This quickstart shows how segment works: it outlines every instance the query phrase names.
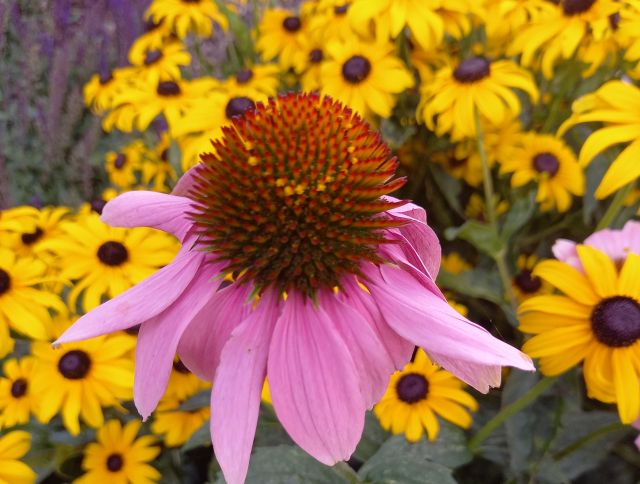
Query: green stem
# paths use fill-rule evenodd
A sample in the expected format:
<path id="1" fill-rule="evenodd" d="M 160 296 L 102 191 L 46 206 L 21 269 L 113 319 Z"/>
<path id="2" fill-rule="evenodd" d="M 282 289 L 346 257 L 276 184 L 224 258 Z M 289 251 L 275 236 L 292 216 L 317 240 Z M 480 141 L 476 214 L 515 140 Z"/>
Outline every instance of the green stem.
<path id="1" fill-rule="evenodd" d="M 481 444 L 499 427 L 510 418 L 528 406 L 535 402 L 537 398 L 555 383 L 558 377 L 544 377 L 537 383 L 526 393 L 514 402 L 504 407 L 477 432 L 469 441 L 468 447 L 471 452 L 477 452 Z"/>
<path id="2" fill-rule="evenodd" d="M 631 192 L 635 186 L 635 181 L 626 185 L 622 189 L 618 190 L 613 200 L 607 209 L 604 215 L 596 227 L 596 231 L 607 228 L 615 219 L 623 205 L 624 201 Z"/>
<path id="3" fill-rule="evenodd" d="M 609 433 L 628 428 L 628 426 L 619 422 L 615 422 L 588 434 L 572 444 L 557 452 L 553 456 L 554 460 L 558 461 L 561 460 L 582 447 L 592 442 Z"/>

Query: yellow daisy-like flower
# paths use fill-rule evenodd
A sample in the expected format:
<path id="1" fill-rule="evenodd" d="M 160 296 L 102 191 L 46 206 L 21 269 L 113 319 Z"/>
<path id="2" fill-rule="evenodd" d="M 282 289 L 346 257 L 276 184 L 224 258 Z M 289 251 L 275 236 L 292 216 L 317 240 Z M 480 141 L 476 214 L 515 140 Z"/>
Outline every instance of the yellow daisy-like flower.
<path id="1" fill-rule="evenodd" d="M 309 35 L 306 21 L 289 10 L 279 9 L 267 9 L 258 29 L 258 38 L 256 44 L 256 48 L 263 60 L 269 62 L 277 57 L 282 70 L 293 69 L 297 72 L 302 72 L 306 64 L 305 53 Z"/>
<path id="2" fill-rule="evenodd" d="M 521 254 L 517 260 L 517 265 L 518 271 L 513 278 L 512 286 L 518 302 L 522 302 L 527 299 L 543 294 L 552 292 L 552 287 L 548 283 L 537 276 L 533 275 L 533 271 L 538 261 L 537 256 L 533 255 Z"/>
<path id="3" fill-rule="evenodd" d="M 64 312 L 65 306 L 61 299 L 55 294 L 35 288 L 45 279 L 47 267 L 42 261 L 27 257 L 16 257 L 15 253 L 9 250 L 0 248 L 0 326 L 2 330 L 1 339 L 8 338 L 8 327 L 35 339 L 45 339 L 47 335 L 47 327 L 51 322 L 50 309 Z M 0 346 L 6 350 L 10 340 L 0 342 Z"/>
<path id="4" fill-rule="evenodd" d="M 591 246 L 577 245 L 577 253 L 583 272 L 558 260 L 542 261 L 536 268 L 533 274 L 547 281 L 560 291 L 563 295 L 542 295 L 527 300 L 519 307 L 521 331 L 536 335 L 525 343 L 523 350 L 532 357 L 540 359 L 540 369 L 546 375 L 558 375 L 583 362 L 585 379 L 589 396 L 608 403 L 616 402 L 622 423 L 631 423 L 637 419 L 640 412 L 640 256 L 630 252 L 618 272 L 614 262 L 606 254 Z"/>
<path id="5" fill-rule="evenodd" d="M 535 133 L 527 133 L 521 136 L 519 145 L 514 149 L 511 158 L 502 162 L 500 170 L 502 174 L 513 173 L 510 184 L 514 187 L 520 187 L 533 181 L 539 186 L 536 199 L 542 210 L 547 211 L 555 208 L 560 212 L 565 212 L 570 208 L 572 201 L 572 195 L 580 196 L 584 193 L 585 185 L 585 178 L 582 170 L 570 148 L 559 138 L 549 135 L 542 135 Z"/>
<path id="6" fill-rule="evenodd" d="M 350 3 L 344 0 L 320 0 L 314 4 L 309 3 L 315 7 L 305 18 L 309 18 L 309 31 L 311 36 L 319 40 L 334 39 L 338 38 L 343 39 L 349 39 L 354 33 L 348 14 Z"/>
<path id="7" fill-rule="evenodd" d="M 142 140 L 135 140 L 123 148 L 119 152 L 111 151 L 105 155 L 105 166 L 111 183 L 121 189 L 130 189 L 136 185 L 138 181 L 136 174 L 140 170 L 142 160 L 146 155 L 147 150 Z"/>
<path id="8" fill-rule="evenodd" d="M 308 60 L 307 66 L 302 74 L 300 81 L 303 91 L 315 91 L 320 90 L 322 86 L 321 79 L 321 72 L 324 59 L 325 61 L 325 56 L 323 48 L 320 44 L 320 42 L 309 43 L 307 56 Z"/>
<path id="9" fill-rule="evenodd" d="M 469 198 L 465 207 L 465 216 L 471 219 L 485 221 L 485 217 L 486 213 L 485 208 L 485 202 L 483 197 L 477 193 L 472 193 Z M 505 200 L 499 200 L 495 209 L 498 216 L 502 215 L 509 210 L 509 203 Z"/>
<path id="10" fill-rule="evenodd" d="M 33 358 L 28 356 L 20 359 L 21 360 L 11 359 L 7 360 L 3 366 L 3 376 L 0 380 L 0 428 L 7 428 L 28 423 L 31 414 L 36 414 L 39 404 L 39 398 L 32 390 L 33 367 L 35 362 Z"/>
<path id="11" fill-rule="evenodd" d="M 444 67 L 437 72 L 432 82 L 423 85 L 421 89 L 421 99 L 417 111 L 418 119 L 422 121 L 439 136 L 449 133 L 455 141 L 467 137 L 475 137 L 476 131 L 474 113 L 477 108 L 485 124 L 499 126 L 518 117 L 522 107 L 518 97 L 510 88 L 519 89 L 527 93 L 534 102 L 538 99 L 538 91 L 531 74 L 514 63 L 507 60 L 490 61 L 483 57 L 473 57 L 462 62 L 454 69 L 448 66 Z"/>
<path id="12" fill-rule="evenodd" d="M 136 76 L 146 82 L 157 85 L 158 81 L 175 80 L 181 78 L 180 66 L 188 66 L 191 62 L 191 56 L 182 43 L 178 41 L 172 41 L 154 49 L 140 50 L 130 50 L 129 55 L 129 60 L 132 65 L 138 68 L 134 70 Z"/>
<path id="13" fill-rule="evenodd" d="M 175 258 L 178 248 L 177 241 L 166 233 L 152 229 L 142 228 L 125 229 L 111 227 L 101 221 L 97 214 L 93 213 L 80 218 L 75 222 L 68 222 L 60 226 L 65 236 L 49 242 L 47 247 L 56 253 L 60 267 L 60 278 L 77 281 L 70 292 L 68 301 L 71 308 L 75 308 L 78 297 L 82 294 L 82 309 L 88 311 L 98 306 L 104 297 L 113 298 L 149 276 Z"/>
<path id="14" fill-rule="evenodd" d="M 173 41 L 175 38 L 165 22 L 163 21 L 156 22 L 151 19 L 147 19 L 145 23 L 145 32 L 139 37 L 135 41 L 131 47 L 128 55 L 137 58 L 145 58 L 145 52 L 162 48 L 165 43 Z"/>
<path id="15" fill-rule="evenodd" d="M 169 192 L 176 181 L 178 177 L 175 169 L 170 162 L 169 157 L 169 152 L 171 141 L 169 134 L 165 131 L 161 136 L 159 141 L 153 150 L 149 150 L 145 159 L 142 163 L 142 183 L 146 186 L 150 187 L 151 190 L 165 193 Z"/>
<path id="16" fill-rule="evenodd" d="M 29 433 L 24 431 L 13 431 L 0 437 L 0 482 L 10 484 L 33 484 L 36 480 L 36 473 L 24 463 L 19 460 L 28 452 L 31 446 L 31 437 Z"/>
<path id="17" fill-rule="evenodd" d="M 596 91 L 581 98 L 574 102 L 572 115 L 560 128 L 560 135 L 575 124 L 590 122 L 599 122 L 606 123 L 604 127 L 593 132 L 587 139 L 583 145 L 579 155 L 579 161 L 582 166 L 586 166 L 599 154 L 615 145 L 623 143 L 630 143 L 615 159 L 605 174 L 595 193 L 596 198 L 603 199 L 609 196 L 617 190 L 640 177 L 640 164 L 638 160 L 640 156 L 640 88 L 622 81 L 609 81 Z"/>
<path id="18" fill-rule="evenodd" d="M 621 43 L 624 47 L 624 55 L 626 60 L 633 61 L 640 59 L 640 3 L 636 0 L 627 0 L 620 10 L 618 26 L 618 32 Z M 640 67 L 636 65 L 635 74 L 640 76 Z"/>
<path id="19" fill-rule="evenodd" d="M 166 392 L 160 402 L 156 411 L 153 416 L 153 421 L 151 425 L 151 430 L 157 435 L 162 436 L 165 444 L 170 447 L 180 446 L 187 442 L 192 435 L 197 430 L 209 419 L 210 413 L 209 404 L 204 407 L 191 410 L 179 410 L 181 404 L 200 391 L 210 388 L 210 386 L 207 382 L 199 381 L 199 385 L 188 392 L 181 391 L 184 398 L 177 397 L 178 390 L 172 387 L 172 383 L 176 384 L 180 383 L 180 378 L 176 379 L 173 374 Z"/>
<path id="20" fill-rule="evenodd" d="M 113 101 L 116 96 L 124 91 L 131 85 L 132 79 L 131 75 L 132 73 L 131 68 L 122 68 L 93 75 L 83 89 L 83 93 L 85 104 L 93 110 L 97 114 L 102 114 L 113 107 Z"/>
<path id="21" fill-rule="evenodd" d="M 80 417 L 89 427 L 100 428 L 104 422 L 102 407 L 120 406 L 120 401 L 132 399 L 134 367 L 130 352 L 135 346 L 135 339 L 125 334 L 113 334 L 76 343 L 65 344 L 62 348 L 52 348 L 50 341 L 35 342 L 32 346 L 32 353 L 36 359 L 33 380 L 33 391 L 41 401 L 37 416 L 42 423 L 47 423 L 60 411 L 64 426 L 74 436 L 80 432 Z M 70 325 L 66 318 L 59 318 L 50 334 L 52 340 Z"/>
<path id="22" fill-rule="evenodd" d="M 136 438 L 141 426 L 140 422 L 136 420 L 130 421 L 123 426 L 118 420 L 110 420 L 97 431 L 97 442 L 89 443 L 85 449 L 82 467 L 87 472 L 73 483 L 80 484 L 108 483 L 119 484 L 147 484 L 158 482 L 161 478 L 160 472 L 149 464 L 160 454 L 160 448 L 155 445 L 155 436 L 147 435 Z"/>
<path id="23" fill-rule="evenodd" d="M 397 95 L 414 85 L 414 78 L 399 58 L 394 55 L 395 45 L 388 43 L 365 42 L 353 37 L 346 42 L 338 41 L 330 42 L 326 48 L 328 58 L 321 68 L 321 84 L 323 93 L 341 101 L 365 117 L 369 117 L 373 113 L 382 117 L 389 117 L 396 102 Z"/>
<path id="24" fill-rule="evenodd" d="M 457 179 L 462 180 L 473 187 L 478 187 L 482 182 L 482 167 L 480 157 L 475 154 L 475 143 L 469 140 L 465 140 L 446 150 L 437 152 L 431 156 L 430 161 L 437 163 L 443 167 L 449 175 Z"/>
<path id="25" fill-rule="evenodd" d="M 388 388 L 380 402 L 374 407 L 373 411 L 383 428 L 395 434 L 404 433 L 408 441 L 415 442 L 421 439 L 425 430 L 430 441 L 436 440 L 440 428 L 436 415 L 463 428 L 469 428 L 472 424 L 472 418 L 467 409 L 476 412 L 478 405 L 474 398 L 463 390 L 464 384 L 449 372 L 441 369 L 433 363 L 422 349 L 418 349 L 414 361 L 408 363 L 401 371 L 397 371 L 391 376 Z"/>
<path id="26" fill-rule="evenodd" d="M 173 363 L 173 369 L 170 376 L 164 396 L 166 398 L 172 398 L 184 401 L 196 393 L 203 388 L 203 381 L 198 378 L 195 374 L 191 373 L 181 360 L 176 356 Z"/>
<path id="27" fill-rule="evenodd" d="M 424 49 L 433 49 L 440 44 L 444 37 L 445 26 L 443 20 L 437 15 L 436 11 L 444 2 L 440 0 L 356 0 L 351 3 L 348 13 L 349 20 L 356 31 L 366 37 L 371 31 L 372 23 L 375 27 L 376 38 L 385 41 L 399 36 L 405 27 L 408 27 L 413 39 Z M 457 0 L 453 0 L 453 4 L 459 2 Z"/>
<path id="28" fill-rule="evenodd" d="M 0 210 L 0 236 L 6 231 L 21 232 L 25 230 L 24 222 L 37 218 L 38 213 L 38 209 L 32 206 L 17 206 L 19 207 L 14 207 L 4 210 Z M 35 222 L 33 222 L 26 228 L 29 230 L 35 230 Z"/>
<path id="29" fill-rule="evenodd" d="M 609 35 L 612 29 L 610 17 L 618 12 L 621 4 L 615 0 L 562 0 L 550 10 L 548 14 L 539 16 L 534 23 L 524 29 L 516 36 L 508 50 L 509 55 L 522 54 L 521 63 L 525 66 L 530 66 L 539 61 L 541 54 L 541 65 L 544 76 L 550 79 L 553 75 L 553 67 L 560 59 L 571 59 L 580 45 L 590 36 L 598 42 Z"/>
<path id="30" fill-rule="evenodd" d="M 441 263 L 441 268 L 452 274 L 457 274 L 471 270 L 472 266 L 457 252 L 453 252 L 442 256 Z"/>
<path id="31" fill-rule="evenodd" d="M 271 97 L 276 95 L 278 91 L 280 70 L 277 65 L 273 64 L 254 65 L 254 66 L 240 70 L 236 75 L 229 78 L 222 83 L 220 88 L 232 98 L 237 97 L 246 97 L 257 100 L 265 96 Z"/>
<path id="32" fill-rule="evenodd" d="M 145 19 L 151 19 L 156 22 L 162 22 L 180 38 L 185 38 L 189 32 L 194 32 L 203 37 L 210 37 L 213 32 L 213 22 L 217 23 L 226 31 L 228 27 L 228 19 L 221 13 L 213 0 L 153 0 L 145 15 Z"/>

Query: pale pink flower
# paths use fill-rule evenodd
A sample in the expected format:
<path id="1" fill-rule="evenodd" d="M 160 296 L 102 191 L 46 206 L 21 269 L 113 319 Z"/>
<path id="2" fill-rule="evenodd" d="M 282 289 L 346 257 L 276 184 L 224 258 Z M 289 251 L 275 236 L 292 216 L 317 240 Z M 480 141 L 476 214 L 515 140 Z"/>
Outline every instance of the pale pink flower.
<path id="1" fill-rule="evenodd" d="M 380 139 L 359 116 L 326 97 L 290 94 L 248 112 L 214 144 L 216 154 L 203 155 L 203 163 L 185 175 L 171 195 L 141 191 L 127 192 L 106 204 L 102 217 L 106 223 L 122 227 L 152 226 L 173 234 L 183 243 L 176 260 L 146 280 L 79 319 L 56 343 L 89 338 L 141 324 L 136 351 L 134 402 L 145 419 L 154 410 L 167 385 L 176 350 L 186 366 L 200 377 L 214 381 L 211 399 L 211 433 L 216 456 L 229 484 L 244 482 L 257 422 L 262 384 L 268 376 L 274 410 L 294 442 L 327 466 L 351 456 L 362 434 L 365 413 L 384 394 L 390 374 L 407 363 L 416 344 L 435 361 L 483 393 L 500 384 L 502 365 L 534 371 L 531 359 L 451 309 L 434 282 L 440 263 L 440 247 L 421 207 L 384 196 L 404 182 L 393 178 L 397 163 Z M 234 283 L 222 288 L 222 277 L 232 270 L 236 277 Z"/>

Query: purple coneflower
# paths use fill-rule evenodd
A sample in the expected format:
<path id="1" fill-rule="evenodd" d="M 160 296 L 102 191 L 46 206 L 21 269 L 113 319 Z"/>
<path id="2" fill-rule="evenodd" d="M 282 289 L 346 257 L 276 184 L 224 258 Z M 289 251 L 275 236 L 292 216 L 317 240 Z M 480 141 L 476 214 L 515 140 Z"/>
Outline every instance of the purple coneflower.
<path id="1" fill-rule="evenodd" d="M 533 370 L 531 359 L 452 310 L 434 282 L 440 263 L 440 247 L 421 207 L 386 196 L 403 185 L 404 179 L 394 177 L 398 163 L 381 139 L 363 119 L 336 101 L 313 94 L 289 94 L 256 106 L 223 130 L 223 138 L 213 142 L 215 153 L 202 155 L 202 163 L 184 175 L 171 195 L 141 191 L 125 193 L 104 206 L 103 221 L 121 227 L 151 226 L 172 233 L 182 241 L 182 249 L 173 262 L 141 283 L 82 317 L 56 343 L 65 343 L 141 325 L 136 352 L 135 403 L 144 419 L 152 412 L 166 388 L 176 351 L 186 366 L 200 377 L 213 381 L 211 431 L 216 456 L 228 482 L 241 483 L 246 476 L 264 380 L 268 376 L 275 413 L 295 443 L 328 466 L 351 456 L 361 436 L 365 412 L 384 394 L 390 374 L 408 363 L 415 345 L 421 346 L 436 362 L 482 392 L 500 384 L 501 365 Z M 221 281 L 230 274 L 234 282 L 224 288 Z"/>

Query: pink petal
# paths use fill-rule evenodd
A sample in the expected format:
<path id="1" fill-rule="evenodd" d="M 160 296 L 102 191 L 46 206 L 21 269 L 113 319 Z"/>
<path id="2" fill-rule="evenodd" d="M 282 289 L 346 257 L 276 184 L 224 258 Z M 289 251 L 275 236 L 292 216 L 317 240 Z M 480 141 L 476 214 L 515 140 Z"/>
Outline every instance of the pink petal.
<path id="1" fill-rule="evenodd" d="M 370 295 L 357 285 L 355 281 L 348 280 L 343 282 L 343 290 L 341 294 L 346 304 L 352 307 L 367 319 L 385 348 L 386 353 L 393 363 L 395 371 L 403 368 L 412 356 L 415 345 L 401 337 L 388 325 L 375 302 Z"/>
<path id="2" fill-rule="evenodd" d="M 425 209 L 411 202 L 408 202 L 400 206 L 387 211 L 388 214 L 393 216 L 406 217 L 425 224 L 427 223 L 427 218 Z M 392 202 L 397 202 L 401 200 L 391 196 L 384 196 L 383 198 Z"/>
<path id="3" fill-rule="evenodd" d="M 529 357 L 507 344 L 495 338 L 482 327 L 471 322 L 458 313 L 439 297 L 427 291 L 414 277 L 400 269 L 384 266 L 380 266 L 380 278 L 371 281 L 369 288 L 388 324 L 402 337 L 425 349 L 432 358 L 461 379 L 482 392 L 487 392 L 490 386 L 498 386 L 500 374 L 496 375 L 496 366 L 512 366 L 526 370 L 536 370 Z"/>
<path id="4" fill-rule="evenodd" d="M 221 353 L 232 332 L 251 313 L 251 306 L 246 302 L 252 288 L 247 284 L 238 285 L 234 284 L 220 291 L 204 305 L 183 333 L 178 346 L 178 353 L 182 361 L 188 369 L 202 379 L 212 381 L 219 362 Z"/>
<path id="5" fill-rule="evenodd" d="M 359 387 L 357 370 L 346 345 L 331 323 L 331 317 L 320 307 L 316 307 L 310 300 L 305 301 L 299 293 L 291 292 L 284 305 L 284 309 L 276 324 L 269 351 L 268 376 L 274 408 L 278 418 L 294 441 L 303 449 L 325 465 L 332 465 L 337 461 L 349 459 L 362 435 L 366 405 Z"/>
<path id="6" fill-rule="evenodd" d="M 394 364 L 381 341 L 368 320 L 355 309 L 339 300 L 333 293 L 324 292 L 318 294 L 319 304 L 332 320 L 334 328 L 338 331 L 350 352 L 359 375 L 361 389 L 367 408 L 371 408 L 380 400 L 386 389 L 391 374 L 394 370 Z"/>
<path id="7" fill-rule="evenodd" d="M 107 203 L 102 212 L 101 220 L 110 225 L 118 227 L 137 227 L 144 226 L 159 229 L 172 234 L 182 242 L 194 224 L 185 213 L 193 209 L 194 202 L 188 198 L 149 191 L 131 191 L 122 194 Z"/>
<path id="8" fill-rule="evenodd" d="M 172 195 L 184 197 L 189 197 L 191 193 L 190 192 L 194 185 L 196 179 L 195 176 L 197 172 L 198 166 L 196 165 L 183 174 L 183 175 L 177 182 L 174 188 L 171 193 Z"/>
<path id="9" fill-rule="evenodd" d="M 565 239 L 557 239 L 552 247 L 552 251 L 554 255 L 557 259 L 570 265 L 582 271 L 582 267 L 577 254 L 576 247 L 577 244 L 575 242 Z"/>
<path id="10" fill-rule="evenodd" d="M 226 482 L 230 484 L 242 484 L 246 476 L 258 418 L 262 388 L 265 380 L 268 355 L 272 332 L 279 314 L 278 299 L 277 293 L 263 294 L 257 309 L 234 330 L 221 355 L 220 363 L 217 369 L 211 400 L 211 416 L 210 429 L 216 458 L 222 469 Z"/>
<path id="11" fill-rule="evenodd" d="M 182 249 L 171 263 L 138 284 L 116 297 L 106 302 L 78 319 L 54 344 L 58 344 L 85 339 L 130 328 L 143 322 L 159 314 L 172 304 L 184 291 L 196 274 L 204 260 L 204 254 L 190 252 L 186 249 Z"/>
<path id="12" fill-rule="evenodd" d="M 173 366 L 174 356 L 181 336 L 185 329 L 206 303 L 212 299 L 221 283 L 221 279 L 214 279 L 221 269 L 220 265 L 206 264 L 199 272 L 178 300 L 166 310 L 142 324 L 138 336 L 136 351 L 136 359 L 134 385 L 134 401 L 137 408 L 144 420 L 153 412 L 166 389 Z"/>

